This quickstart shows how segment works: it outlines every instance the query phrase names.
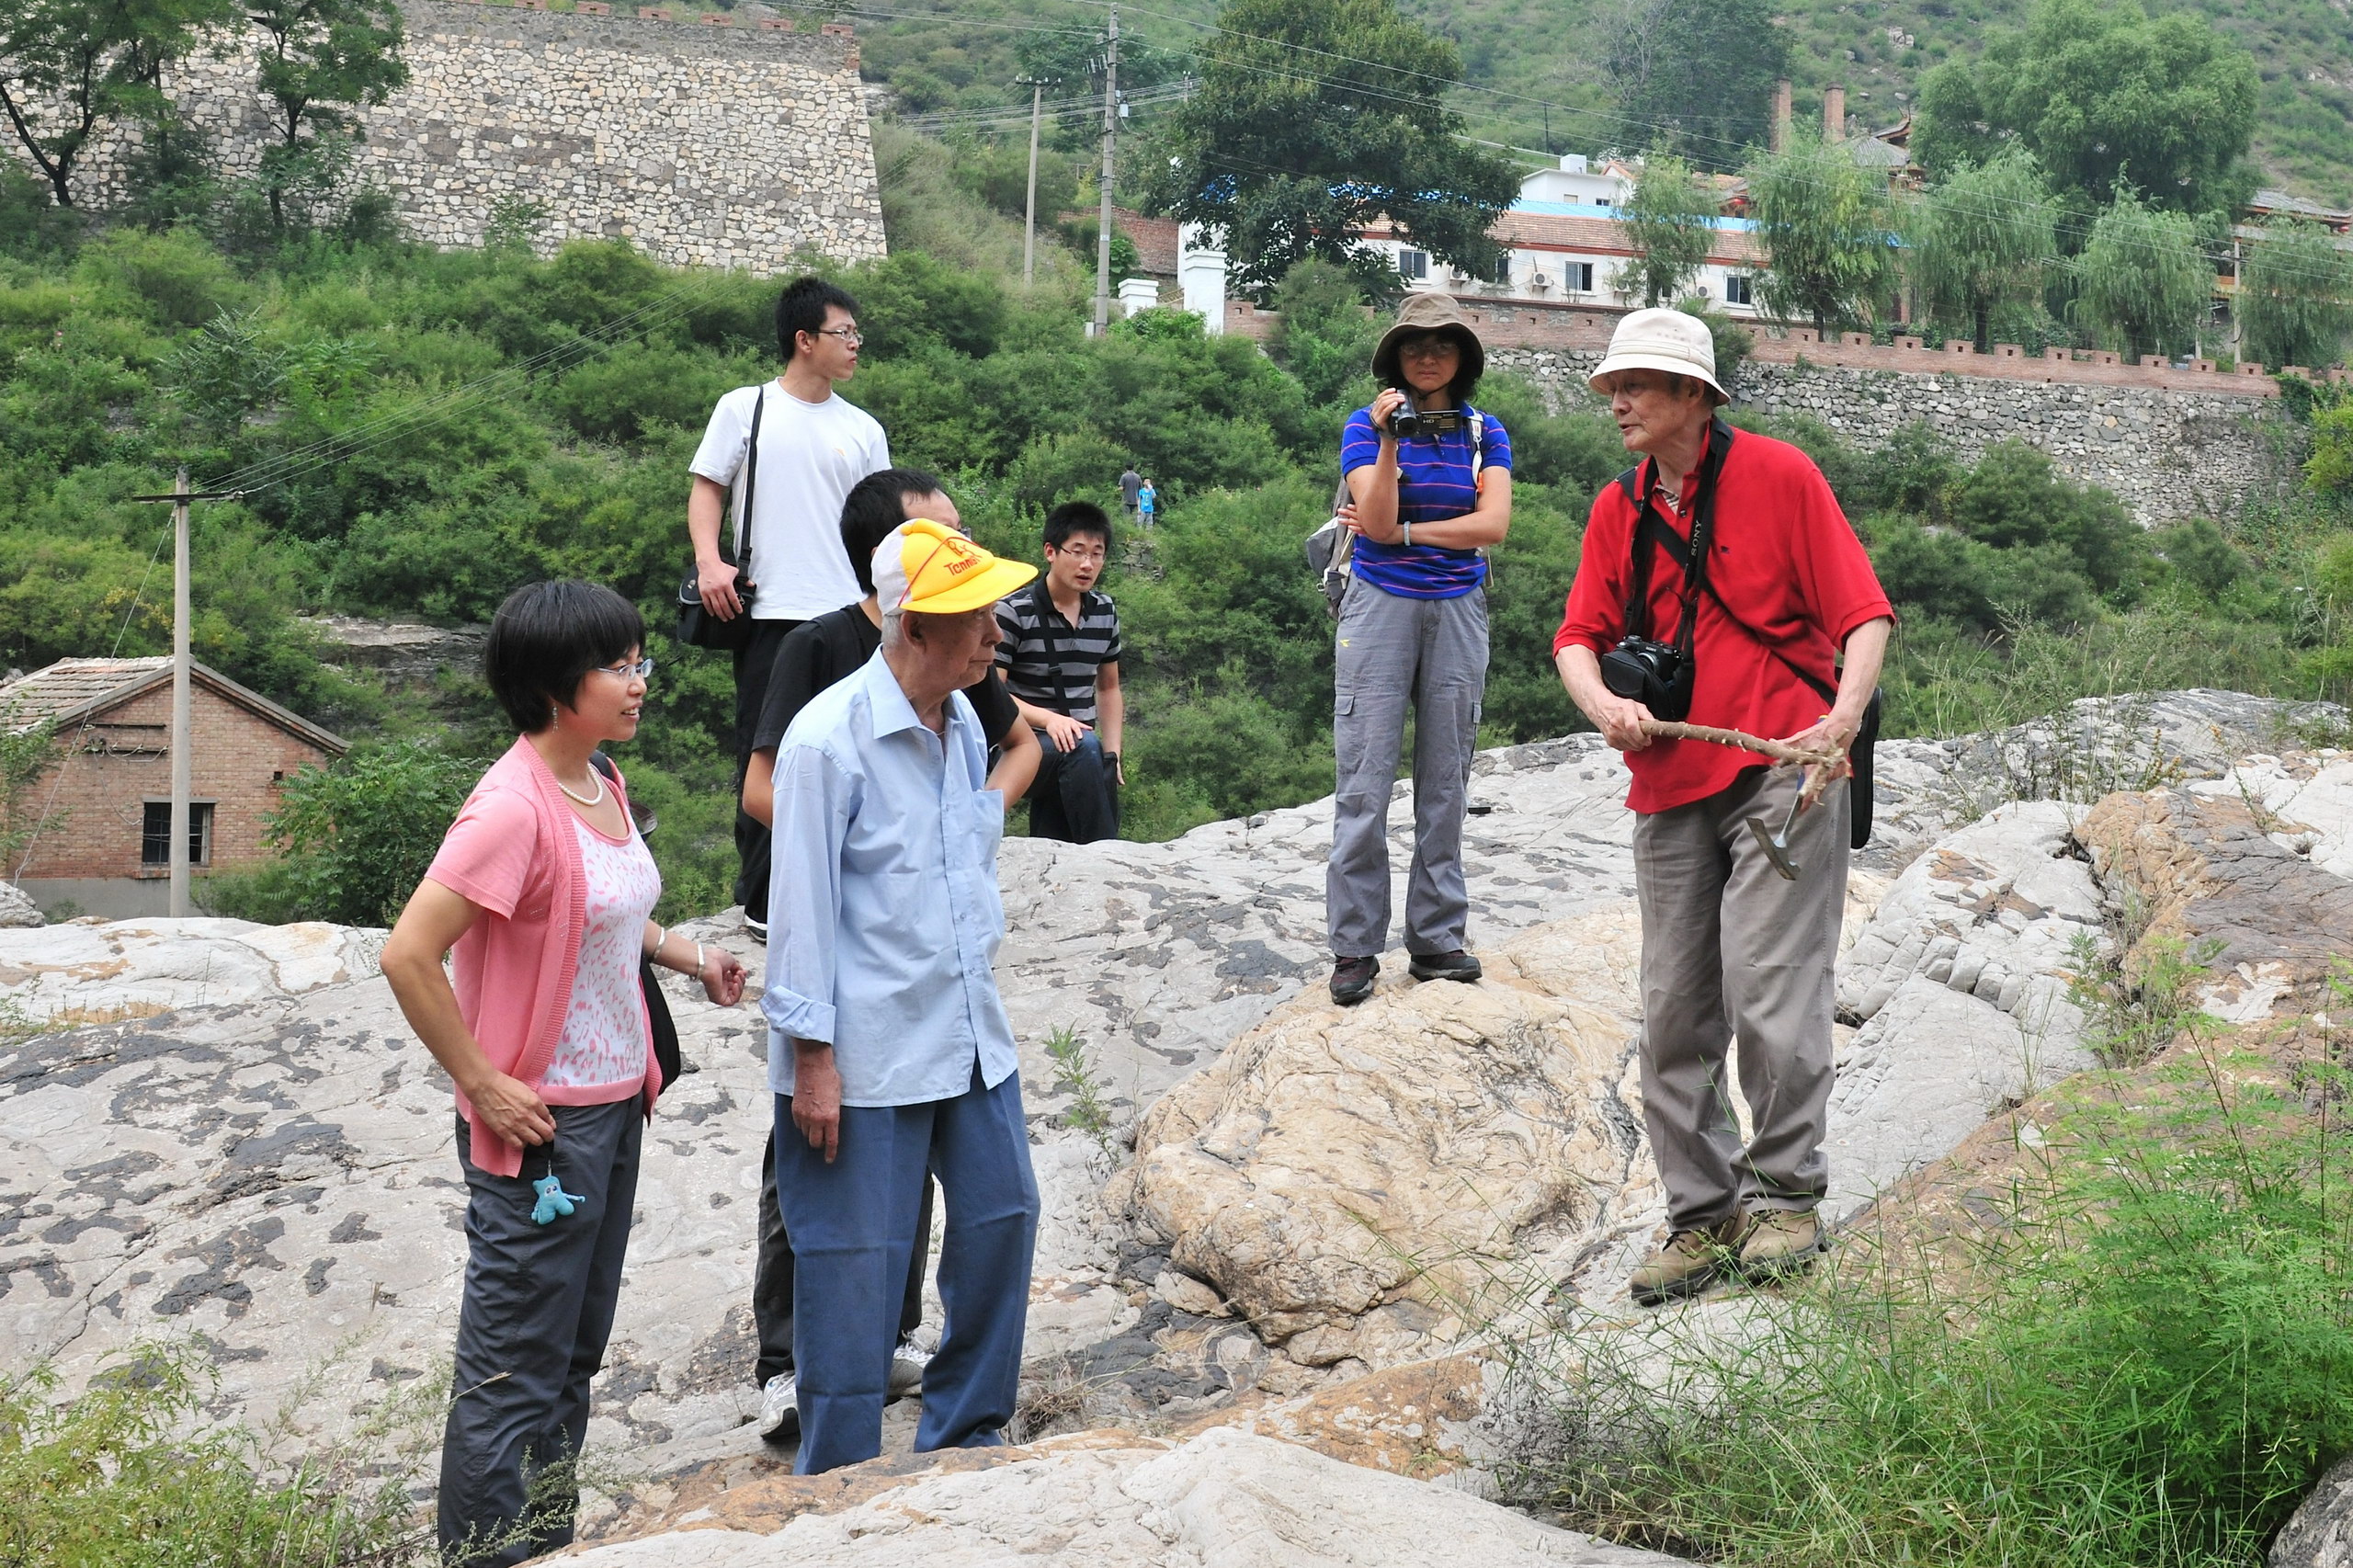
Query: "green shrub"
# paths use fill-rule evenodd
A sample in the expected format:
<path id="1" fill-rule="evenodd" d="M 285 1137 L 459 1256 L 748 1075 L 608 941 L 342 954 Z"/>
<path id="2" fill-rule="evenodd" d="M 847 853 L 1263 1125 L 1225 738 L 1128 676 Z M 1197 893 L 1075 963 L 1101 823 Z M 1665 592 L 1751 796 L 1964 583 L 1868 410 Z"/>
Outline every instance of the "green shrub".
<path id="1" fill-rule="evenodd" d="M 267 885 L 293 918 L 324 920 L 356 926 L 390 926 L 432 861 L 448 828 L 483 769 L 481 762 L 451 756 L 423 741 L 361 745 L 326 767 L 305 767 L 286 781 L 280 806 L 267 817 L 269 841 L 287 859 Z"/>
<path id="2" fill-rule="evenodd" d="M 1913 1271 L 1852 1247 L 1783 1301 L 1756 1301 L 1748 1335 L 1677 1338 L 1672 1320 L 1634 1358 L 1597 1352 L 1569 1382 L 1569 1459 L 1548 1471 L 1551 1497 L 1574 1525 L 1727 1563 L 1795 1565 L 1907 1562 L 1964 1568 L 2257 1568 L 2266 1541 L 2329 1463 L 2353 1448 L 2353 1302 L 2342 1284 L 2353 1264 L 2341 1131 L 2325 1107 L 2347 1088 L 2343 1069 L 2309 1062 L 2284 1094 L 2268 1062 L 2202 1047 L 2154 1082 L 2097 1080 L 2038 1121 L 2040 1149 L 1972 1233 L 1968 1265 Z"/>
<path id="3" fill-rule="evenodd" d="M 191 229 L 178 229 L 160 233 L 122 228 L 84 246 L 80 254 L 80 273 L 120 305 L 144 312 L 166 327 L 195 327 L 238 305 L 247 293 L 227 261 Z"/>
<path id="4" fill-rule="evenodd" d="M 347 1464 L 313 1460 L 270 1481 L 248 1436 L 204 1423 L 205 1381 L 195 1351 L 144 1347 L 120 1355 L 71 1402 L 52 1403 L 56 1379 L 45 1367 L 0 1375 L 0 1562 L 56 1568 L 192 1568 L 200 1564 L 267 1564 L 273 1568 L 356 1568 L 420 1562 L 430 1545 L 401 1478 L 369 1478 Z"/>

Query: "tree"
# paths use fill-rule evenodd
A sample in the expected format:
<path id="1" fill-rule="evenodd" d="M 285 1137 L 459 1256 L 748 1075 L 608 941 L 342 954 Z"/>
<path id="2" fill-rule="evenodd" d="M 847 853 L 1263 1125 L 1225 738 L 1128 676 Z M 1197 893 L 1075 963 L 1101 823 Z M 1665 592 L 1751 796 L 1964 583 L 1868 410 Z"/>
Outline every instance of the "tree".
<path id="1" fill-rule="evenodd" d="M 276 227 L 285 229 L 287 192 L 322 178 L 322 167 L 340 174 L 337 150 L 327 143 L 356 130 L 350 108 L 381 104 L 408 79 L 408 70 L 398 55 L 403 38 L 403 17 L 395 0 L 245 0 L 249 18 L 263 36 L 258 85 L 276 108 L 274 125 L 279 142 L 262 154 L 261 174 Z"/>
<path id="2" fill-rule="evenodd" d="M 2253 184 L 2245 165 L 2257 113 L 2258 75 L 2249 52 L 2186 8 L 2152 19 L 2136 0 L 2041 0 L 2024 28 L 1994 31 L 1977 61 L 1940 66 L 1924 80 L 1912 146 L 1925 167 L 1940 176 L 1985 162 L 2012 140 L 2032 153 L 2057 191 L 2104 205 L 2128 176 L 2150 204 L 2171 211 L 2234 210 Z"/>
<path id="3" fill-rule="evenodd" d="M 1155 168 L 1146 197 L 1160 210 L 1216 231 L 1235 262 L 1239 283 L 1262 301 L 1298 261 L 1315 256 L 1351 268 L 1370 292 L 1389 268 L 1359 238 L 1369 225 L 1383 217 L 1417 245 L 1472 275 L 1490 276 L 1500 256 L 1487 231 L 1518 194 L 1517 172 L 1498 156 L 1461 141 L 1462 120 L 1444 107 L 1439 94 L 1462 77 L 1454 46 L 1401 15 L 1394 0 L 1229 0 L 1200 58 L 1199 89 L 1171 118 L 1170 157 Z"/>
<path id="4" fill-rule="evenodd" d="M 2077 292 L 2075 308 L 2078 322 L 2131 357 L 2194 351 L 2200 316 L 2212 297 L 2215 271 L 2199 245 L 2197 222 L 2188 214 L 2148 207 L 2129 186 L 2120 187 L 2114 202 L 2097 220 L 2075 267 Z"/>
<path id="5" fill-rule="evenodd" d="M 1316 405 L 1369 401 L 1372 392 L 1368 367 L 1381 331 L 1366 309 L 1357 281 L 1347 270 L 1321 258 L 1311 258 L 1294 267 L 1282 280 L 1274 298 L 1279 312 L 1270 351 L 1302 385 L 1310 402 Z"/>
<path id="6" fill-rule="evenodd" d="M 2268 365 L 2324 366 L 2340 356 L 2347 331 L 2353 331 L 2353 258 L 2338 248 L 2330 231 L 2318 224 L 2280 215 L 2268 220 L 2242 270 L 2234 307 L 2245 357 Z"/>
<path id="7" fill-rule="evenodd" d="M 163 67 L 193 49 L 199 29 L 230 16 L 229 0 L 14 0 L 0 11 L 0 108 L 61 208 L 74 206 L 73 179 L 82 154 L 102 121 L 125 114 L 164 112 L 159 85 Z"/>
<path id="8" fill-rule="evenodd" d="M 1763 0 L 1721 0 L 1698 7 L 1670 0 L 1622 0 L 1603 20 L 1602 70 L 1620 113 L 1649 136 L 1705 169 L 1727 171 L 1739 166 L 1746 149 L 1764 145 L 1770 139 L 1773 85 L 1788 70 L 1788 39 Z"/>
<path id="9" fill-rule="evenodd" d="M 1677 298 L 1696 277 L 1706 259 L 1720 213 L 1716 196 L 1695 176 L 1688 165 L 1667 151 L 1663 142 L 1645 158 L 1640 178 L 1623 209 L 1625 228 L 1634 255 L 1617 273 L 1613 289 L 1625 301 L 1640 296 L 1647 308 Z"/>
<path id="10" fill-rule="evenodd" d="M 1868 321 L 1896 282 L 1893 221 L 1883 176 L 1857 164 L 1847 143 L 1827 142 L 1817 134 L 1798 134 L 1784 152 L 1765 155 L 1747 170 L 1750 210 L 1768 261 L 1756 290 L 1767 310 L 1785 320 L 1808 319 L 1819 332 Z"/>
<path id="11" fill-rule="evenodd" d="M 2011 146 L 1982 166 L 1961 168 L 1927 193 L 1919 209 L 1916 254 L 1921 281 L 1938 318 L 1964 326 L 1981 354 L 1991 350 L 1993 314 L 2005 306 L 2029 304 L 2040 298 L 2046 270 L 2055 254 L 2057 210 L 2029 156 Z"/>

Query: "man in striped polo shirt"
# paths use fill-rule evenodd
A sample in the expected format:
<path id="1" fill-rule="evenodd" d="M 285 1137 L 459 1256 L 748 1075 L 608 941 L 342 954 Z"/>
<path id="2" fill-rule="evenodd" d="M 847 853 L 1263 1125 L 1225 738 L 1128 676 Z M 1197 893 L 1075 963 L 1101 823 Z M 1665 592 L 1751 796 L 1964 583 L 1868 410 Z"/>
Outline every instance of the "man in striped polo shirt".
<path id="1" fill-rule="evenodd" d="M 1043 530 L 1045 574 L 996 607 L 1001 633 L 996 660 L 1023 718 L 1039 732 L 1043 754 L 1030 798 L 1032 835 L 1082 844 L 1118 836 L 1118 787 L 1125 783 L 1120 759 L 1125 711 L 1118 668 L 1121 647 L 1117 611 L 1109 597 L 1093 590 L 1107 560 L 1112 528 L 1101 507 L 1070 501 L 1048 512 Z"/>

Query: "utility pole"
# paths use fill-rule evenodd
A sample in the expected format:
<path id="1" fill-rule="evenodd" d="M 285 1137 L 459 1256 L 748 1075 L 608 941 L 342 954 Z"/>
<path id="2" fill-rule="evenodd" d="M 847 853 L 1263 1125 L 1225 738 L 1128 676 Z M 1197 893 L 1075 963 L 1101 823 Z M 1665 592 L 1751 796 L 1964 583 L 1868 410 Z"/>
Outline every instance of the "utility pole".
<path id="1" fill-rule="evenodd" d="M 188 472 L 184 465 L 177 470 L 174 492 L 126 497 L 135 503 L 172 503 L 175 556 L 172 710 L 169 727 L 170 790 L 168 866 L 168 912 L 174 917 L 189 915 L 189 847 L 192 785 L 191 617 L 189 508 L 192 502 L 240 499 L 244 491 L 191 493 Z"/>
<path id="2" fill-rule="evenodd" d="M 173 513 L 175 562 L 172 706 L 171 710 L 168 914 L 174 918 L 189 915 L 189 824 L 192 786 L 189 504 L 190 487 L 188 469 L 183 465 L 176 472 Z"/>
<path id="3" fill-rule="evenodd" d="M 1109 9 L 1106 59 L 1103 142 L 1098 233 L 1097 286 L 1091 334 L 1099 336 L 1108 332 L 1116 127 L 1118 44 L 1119 37 L 1116 5 Z"/>
<path id="4" fill-rule="evenodd" d="M 1025 290 L 1034 283 L 1034 244 L 1035 240 L 1037 178 L 1043 86 L 1060 79 L 1024 76 L 1017 85 L 1029 85 L 1033 91 L 1032 123 L 1029 142 L 1025 225 L 1024 276 Z"/>

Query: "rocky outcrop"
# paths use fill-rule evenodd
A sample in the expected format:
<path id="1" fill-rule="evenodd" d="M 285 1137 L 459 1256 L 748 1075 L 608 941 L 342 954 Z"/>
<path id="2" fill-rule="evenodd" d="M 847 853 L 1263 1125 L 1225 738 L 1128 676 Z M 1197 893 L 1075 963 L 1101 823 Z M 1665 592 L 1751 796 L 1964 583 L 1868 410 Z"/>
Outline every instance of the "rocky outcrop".
<path id="1" fill-rule="evenodd" d="M 318 633 L 325 657 L 335 663 L 373 669 L 401 679 L 427 679 L 442 669 L 479 670 L 489 629 L 485 626 L 445 628 L 348 616 L 301 617 L 302 623 Z"/>
<path id="2" fill-rule="evenodd" d="M 33 900 L 13 882 L 0 881 L 0 929 L 38 928 L 47 924 L 45 918 Z"/>
<path id="3" fill-rule="evenodd" d="M 375 975 L 384 932 L 315 923 L 273 926 L 220 918 L 104 920 L 87 917 L 43 927 L 0 929 L 0 995 L 28 1020 L 62 1028 L 150 1016 L 168 1010 L 283 997 Z"/>
<path id="4" fill-rule="evenodd" d="M 2275 1539 L 2267 1559 L 2267 1568 L 2353 1568 L 2353 1458 L 2345 1459 L 2328 1471 Z"/>
<path id="5" fill-rule="evenodd" d="M 1619 1092 L 1634 1021 L 1621 1005 L 1638 949 L 1632 908 L 1620 904 L 1525 935 L 1492 959 L 1498 979 L 1474 986 L 1392 983 L 1363 1006 L 1345 1011 L 1313 994 L 1280 1011 L 1150 1110 L 1138 1132 L 1132 1201 L 1181 1268 L 1216 1287 L 1267 1341 L 1307 1366 L 1358 1359 L 1376 1366 L 1424 1352 L 1506 1312 L 1538 1226 L 1565 1242 L 1604 1229 L 1621 1201 L 1640 1133 Z M 1604 1006 L 1586 976 L 1597 976 L 1620 1006 Z"/>
<path id="6" fill-rule="evenodd" d="M 1549 1564 L 1671 1568 L 1681 1560 L 1593 1540 L 1452 1490 L 1344 1463 L 1269 1437 L 1219 1427 L 1180 1443 L 1097 1433 L 1040 1448 L 956 1456 L 936 1472 L 881 1485 L 851 1505 L 824 1511 L 793 1507 L 810 1483 L 782 1479 L 678 1522 L 690 1527 L 583 1551 L 575 1561 L 590 1568 L 928 1568 L 1027 1561 L 1157 1568 L 1416 1568 L 1439 1560 L 1515 1568 Z M 856 1493 L 883 1479 L 852 1472 L 815 1480 L 827 1493 Z"/>

